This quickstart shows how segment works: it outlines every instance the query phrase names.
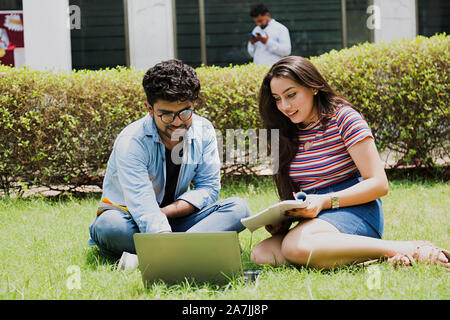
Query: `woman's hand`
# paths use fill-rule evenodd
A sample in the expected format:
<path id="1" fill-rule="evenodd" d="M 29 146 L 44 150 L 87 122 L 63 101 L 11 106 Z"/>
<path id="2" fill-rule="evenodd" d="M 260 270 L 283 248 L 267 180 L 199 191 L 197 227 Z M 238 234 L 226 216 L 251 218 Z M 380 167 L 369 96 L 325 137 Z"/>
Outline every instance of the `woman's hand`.
<path id="1" fill-rule="evenodd" d="M 297 217 L 310 218 L 314 218 L 324 209 L 330 206 L 330 197 L 328 194 L 318 195 L 312 194 L 307 196 L 308 206 L 304 208 L 300 208 L 286 211 L 285 215 L 288 216 Z"/>
<path id="2" fill-rule="evenodd" d="M 292 223 L 292 221 L 290 220 L 285 220 L 280 223 L 276 225 L 266 225 L 265 228 L 269 233 L 273 236 L 277 234 L 281 234 L 286 233 L 289 229 Z"/>

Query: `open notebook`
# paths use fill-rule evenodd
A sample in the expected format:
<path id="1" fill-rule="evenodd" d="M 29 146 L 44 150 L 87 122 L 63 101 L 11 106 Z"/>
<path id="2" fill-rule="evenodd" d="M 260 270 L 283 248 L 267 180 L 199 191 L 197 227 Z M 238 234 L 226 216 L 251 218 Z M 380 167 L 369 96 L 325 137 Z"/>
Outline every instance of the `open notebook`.
<path id="1" fill-rule="evenodd" d="M 295 200 L 287 200 L 277 203 L 250 217 L 241 219 L 241 223 L 252 232 L 261 227 L 268 225 L 274 225 L 278 224 L 284 220 L 295 219 L 295 218 L 283 215 L 285 212 L 293 209 L 300 208 L 304 208 L 308 206 L 307 195 L 303 192 L 299 192 L 295 194 Z"/>

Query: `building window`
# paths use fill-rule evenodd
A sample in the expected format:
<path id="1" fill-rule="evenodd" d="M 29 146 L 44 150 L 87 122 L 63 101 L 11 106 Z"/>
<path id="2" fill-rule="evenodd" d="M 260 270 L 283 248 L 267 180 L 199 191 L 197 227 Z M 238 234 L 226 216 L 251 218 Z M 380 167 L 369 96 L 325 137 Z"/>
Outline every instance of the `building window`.
<path id="1" fill-rule="evenodd" d="M 346 0 L 346 8 L 347 40 L 347 47 L 360 44 L 366 42 L 371 42 L 372 37 L 371 32 L 367 25 L 367 21 L 370 15 L 367 13 L 367 9 L 373 1 L 369 0 Z"/>
<path id="2" fill-rule="evenodd" d="M 418 0 L 418 31 L 419 35 L 429 36 L 433 36 L 437 33 L 442 33 L 444 32 L 448 35 L 450 32 L 450 2 L 447 0 Z"/>
<path id="3" fill-rule="evenodd" d="M 343 39 L 342 0 L 317 0 L 313 1 L 297 0 L 264 0 L 264 4 L 268 7 L 272 17 L 284 25 L 289 29 L 293 54 L 307 57 L 316 56 L 334 49 L 341 49 L 344 43 Z M 256 1 L 228 0 L 203 0 L 205 8 L 205 22 L 207 65 L 213 65 L 224 66 L 248 63 L 252 61 L 247 51 L 248 34 L 255 26 L 253 20 L 249 15 L 250 7 Z M 176 0 L 177 48 L 178 58 L 191 65 L 196 67 L 201 65 L 201 49 L 199 7 L 199 0 Z M 349 46 L 371 40 L 370 30 L 366 26 L 367 15 L 366 11 L 370 0 L 346 0 L 346 19 L 347 45 Z"/>
<path id="4" fill-rule="evenodd" d="M 201 65 L 200 29 L 199 10 L 198 0 L 179 0 L 175 2 L 176 22 L 176 28 L 177 58 L 182 60 L 185 63 L 195 67 Z"/>
<path id="5" fill-rule="evenodd" d="M 96 69 L 126 65 L 126 51 L 123 0 L 70 0 L 69 4 L 71 7 L 71 37 L 72 69 Z M 80 15 L 79 24 L 77 24 L 74 15 L 78 11 Z"/>
<path id="6" fill-rule="evenodd" d="M 0 3 L 0 10 L 23 10 L 22 4 L 22 0 L 1 0 Z"/>

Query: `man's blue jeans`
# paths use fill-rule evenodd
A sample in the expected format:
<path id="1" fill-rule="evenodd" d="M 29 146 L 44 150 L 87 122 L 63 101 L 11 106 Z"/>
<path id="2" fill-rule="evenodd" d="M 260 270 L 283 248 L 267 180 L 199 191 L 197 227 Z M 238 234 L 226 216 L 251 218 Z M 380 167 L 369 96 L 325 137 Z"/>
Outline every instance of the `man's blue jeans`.
<path id="1" fill-rule="evenodd" d="M 206 232 L 235 231 L 240 232 L 245 229 L 240 220 L 250 215 L 250 211 L 245 200 L 237 197 L 231 197 L 217 202 L 201 210 L 186 217 L 172 219 L 168 219 L 173 232 Z M 133 239 L 133 234 L 139 232 L 138 227 L 130 215 L 124 213 L 116 210 L 108 210 L 96 217 L 89 229 L 91 238 L 99 248 L 100 252 L 104 257 L 114 259 L 120 258 L 124 251 L 135 254 L 136 253 Z"/>

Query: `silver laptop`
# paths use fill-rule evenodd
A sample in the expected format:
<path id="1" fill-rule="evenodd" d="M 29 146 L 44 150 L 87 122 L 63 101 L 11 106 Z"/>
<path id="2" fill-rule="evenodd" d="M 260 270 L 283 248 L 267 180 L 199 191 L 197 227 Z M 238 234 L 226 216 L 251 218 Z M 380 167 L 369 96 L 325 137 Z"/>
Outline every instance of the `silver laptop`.
<path id="1" fill-rule="evenodd" d="M 145 286 L 160 280 L 170 284 L 177 283 L 192 279 L 197 283 L 207 282 L 217 284 L 224 284 L 230 281 L 234 276 L 243 274 L 241 256 L 238 235 L 234 230 L 227 232 L 195 233 L 176 232 L 172 233 L 152 234 L 135 233 L 133 237 L 138 258 L 139 266 Z"/>

